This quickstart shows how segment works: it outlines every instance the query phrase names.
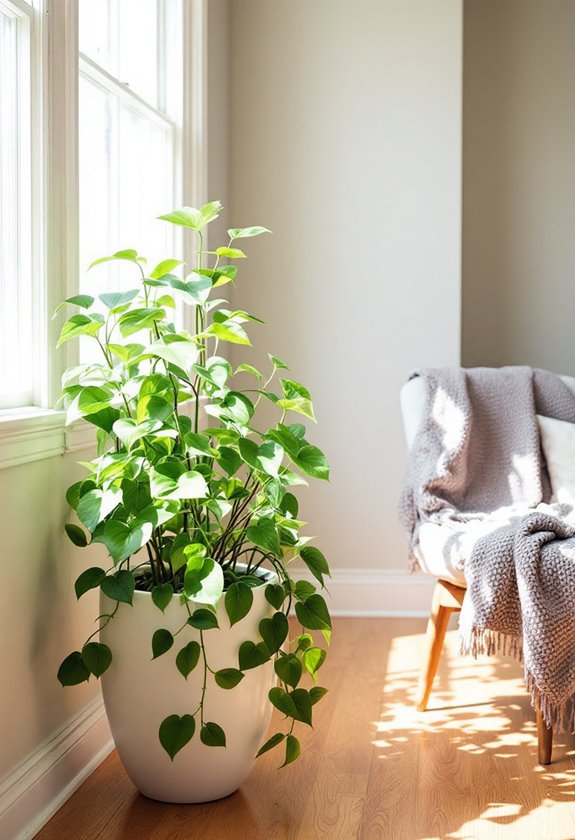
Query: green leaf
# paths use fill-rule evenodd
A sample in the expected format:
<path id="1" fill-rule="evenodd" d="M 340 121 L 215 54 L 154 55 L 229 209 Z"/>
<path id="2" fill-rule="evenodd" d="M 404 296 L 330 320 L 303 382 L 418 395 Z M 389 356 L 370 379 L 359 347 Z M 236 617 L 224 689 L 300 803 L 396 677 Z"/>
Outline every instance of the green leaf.
<path id="1" fill-rule="evenodd" d="M 236 451 L 229 447 L 221 446 L 216 457 L 219 464 L 226 473 L 231 476 L 238 470 L 242 462 L 240 457 Z"/>
<path id="2" fill-rule="evenodd" d="M 200 213 L 203 224 L 206 225 L 217 218 L 222 208 L 222 205 L 220 201 L 212 201 L 207 203 L 200 208 Z"/>
<path id="3" fill-rule="evenodd" d="M 159 263 L 149 275 L 151 279 L 158 279 L 162 277 L 167 274 L 171 273 L 174 269 L 183 264 L 182 261 L 174 259 L 166 259 Z"/>
<path id="4" fill-rule="evenodd" d="M 254 524 L 249 526 L 246 532 L 247 539 L 257 546 L 273 553 L 274 555 L 279 556 L 281 552 L 278 530 L 273 520 L 267 517 L 263 517 Z"/>
<path id="5" fill-rule="evenodd" d="M 200 231 L 210 222 L 217 218 L 221 209 L 221 202 L 211 202 L 198 209 L 186 206 L 178 210 L 175 210 L 170 213 L 160 216 L 159 219 L 165 220 L 177 225 L 189 227 L 196 231 Z"/>
<path id="6" fill-rule="evenodd" d="M 190 455 L 207 455 L 212 457 L 217 454 L 217 450 L 213 449 L 210 444 L 210 438 L 206 435 L 200 433 L 190 432 L 185 435 L 186 454 Z"/>
<path id="7" fill-rule="evenodd" d="M 278 610 L 282 607 L 286 596 L 284 588 L 281 584 L 270 584 L 266 586 L 265 595 L 267 601 Z"/>
<path id="8" fill-rule="evenodd" d="M 237 374 L 241 372 L 249 373 L 254 376 L 261 382 L 262 376 L 259 370 L 250 364 L 242 363 L 237 368 L 235 372 Z"/>
<path id="9" fill-rule="evenodd" d="M 192 470 L 184 473 L 178 478 L 177 489 L 172 497 L 183 499 L 192 499 L 205 498 L 208 494 L 209 490 L 205 479 L 201 473 Z"/>
<path id="10" fill-rule="evenodd" d="M 239 581 L 231 584 L 225 595 L 225 607 L 231 626 L 243 619 L 249 612 L 253 603 L 253 593 L 251 588 L 244 582 Z"/>
<path id="11" fill-rule="evenodd" d="M 136 250 L 132 249 L 126 249 L 117 252 L 112 255 L 99 258 L 93 261 L 89 266 L 89 270 L 95 266 L 109 261 L 118 260 L 124 260 L 134 262 L 138 262 L 138 255 Z"/>
<path id="12" fill-rule="evenodd" d="M 309 475 L 316 478 L 327 480 L 329 479 L 329 465 L 325 456 L 317 447 L 308 444 L 301 447 L 297 456 L 292 458 L 293 462 L 304 472 Z"/>
<path id="13" fill-rule="evenodd" d="M 305 398 L 297 397 L 289 399 L 285 398 L 277 401 L 277 405 L 286 411 L 292 411 L 303 415 L 316 422 L 313 406 L 310 400 Z"/>
<path id="14" fill-rule="evenodd" d="M 169 716 L 162 721 L 159 730 L 159 737 L 161 745 L 168 754 L 172 761 L 177 753 L 192 739 L 195 731 L 195 720 L 191 715 L 187 714 L 181 717 L 175 714 Z"/>
<path id="15" fill-rule="evenodd" d="M 256 753 L 256 758 L 273 748 L 283 741 L 286 736 L 284 733 L 276 733 L 268 739 L 259 750 L 257 754 Z"/>
<path id="16" fill-rule="evenodd" d="M 67 411 L 66 422 L 67 425 L 80 418 L 85 416 L 94 414 L 109 407 L 109 404 L 113 397 L 112 391 L 106 388 L 102 388 L 97 386 L 85 386 L 76 395 L 68 407 Z"/>
<path id="17" fill-rule="evenodd" d="M 135 553 L 147 543 L 151 537 L 154 525 L 149 521 L 135 520 L 129 525 L 119 520 L 111 519 L 97 528 L 93 535 L 92 542 L 101 543 L 105 545 L 115 563 L 120 562 Z"/>
<path id="18" fill-rule="evenodd" d="M 294 718 L 296 718 L 298 711 L 290 695 L 283 688 L 276 686 L 269 691 L 268 695 L 269 699 L 273 706 L 287 716 Z"/>
<path id="19" fill-rule="evenodd" d="M 175 365 L 187 373 L 190 369 L 197 359 L 199 351 L 197 344 L 193 341 L 189 340 L 178 340 L 163 343 L 155 343 L 146 348 L 143 353 L 143 357 L 155 357 L 160 358 L 164 361 Z"/>
<path id="20" fill-rule="evenodd" d="M 302 674 L 302 664 L 299 658 L 294 654 L 290 654 L 286 656 L 280 656 L 276 661 L 274 667 L 277 675 L 282 681 L 294 688 L 298 685 Z"/>
<path id="21" fill-rule="evenodd" d="M 306 601 L 310 597 L 316 592 L 316 588 L 314 585 L 307 581 L 300 580 L 295 583 L 294 592 L 296 598 L 300 601 Z"/>
<path id="22" fill-rule="evenodd" d="M 59 668 L 57 678 L 63 686 L 69 686 L 76 685 L 89 680 L 90 672 L 82 659 L 82 655 L 79 651 L 75 651 L 63 660 Z"/>
<path id="23" fill-rule="evenodd" d="M 315 578 L 324 586 L 323 574 L 330 576 L 329 566 L 323 554 L 318 548 L 311 546 L 307 546 L 300 549 L 300 556 Z"/>
<path id="24" fill-rule="evenodd" d="M 65 530 L 69 538 L 73 544 L 79 547 L 84 547 L 88 544 L 87 539 L 85 533 L 82 528 L 75 524 L 67 523 L 65 526 Z"/>
<path id="25" fill-rule="evenodd" d="M 149 481 L 146 475 L 142 480 L 135 481 L 127 478 L 123 479 L 120 486 L 122 493 L 122 501 L 123 505 L 129 513 L 137 516 L 146 508 L 152 504 L 152 500 L 149 489 Z"/>
<path id="26" fill-rule="evenodd" d="M 227 258 L 232 259 L 239 259 L 246 258 L 246 254 L 242 250 L 234 248 L 228 247 L 220 247 L 216 249 L 215 254 L 219 257 Z"/>
<path id="27" fill-rule="evenodd" d="M 331 622 L 328 610 L 324 599 L 318 594 L 314 594 L 304 602 L 297 602 L 295 606 L 296 615 L 301 624 L 308 629 L 315 630 L 331 629 Z"/>
<path id="28" fill-rule="evenodd" d="M 297 720 L 312 726 L 312 705 L 310 696 L 307 690 L 300 688 L 295 688 L 289 695 L 296 709 L 296 714 L 292 716 Z"/>
<path id="29" fill-rule="evenodd" d="M 108 668 L 112 661 L 112 653 L 109 647 L 105 644 L 94 642 L 89 642 L 82 648 L 82 660 L 90 672 L 98 679 Z"/>
<path id="30" fill-rule="evenodd" d="M 259 626 L 259 632 L 268 649 L 270 654 L 276 653 L 281 647 L 287 637 L 289 630 L 288 620 L 283 612 L 277 612 L 270 618 L 265 618 L 260 621 Z"/>
<path id="31" fill-rule="evenodd" d="M 284 763 L 282 767 L 287 765 L 291 763 L 297 759 L 300 754 L 300 745 L 298 740 L 295 736 L 288 734 L 286 738 L 286 754 Z"/>
<path id="32" fill-rule="evenodd" d="M 200 737 L 201 741 L 207 746 L 216 747 L 226 747 L 226 737 L 223 729 L 217 724 L 213 722 L 207 722 L 201 727 Z"/>
<path id="33" fill-rule="evenodd" d="M 217 685 L 224 689 L 232 689 L 243 679 L 244 675 L 240 670 L 232 668 L 226 668 L 218 671 L 214 674 Z"/>
<path id="34" fill-rule="evenodd" d="M 259 469 L 268 475 L 277 479 L 284 454 L 283 448 L 273 441 L 269 441 L 262 444 L 258 449 L 257 460 Z"/>
<path id="35" fill-rule="evenodd" d="M 131 302 L 137 295 L 139 290 L 135 289 L 124 292 L 104 293 L 99 295 L 99 299 L 108 309 L 113 310 L 126 304 Z"/>
<path id="36" fill-rule="evenodd" d="M 312 705 L 314 705 L 321 700 L 324 695 L 328 692 L 328 689 L 319 686 L 315 686 L 310 689 L 309 693 Z"/>
<path id="37" fill-rule="evenodd" d="M 303 398 L 307 400 L 311 400 L 311 395 L 308 389 L 306 388 L 300 383 L 294 380 L 288 379 L 280 379 L 285 398 L 289 400 L 292 399 Z"/>
<path id="38" fill-rule="evenodd" d="M 174 638 L 171 632 L 164 628 L 160 628 L 154 632 L 152 639 L 152 644 L 153 660 L 167 652 L 174 644 Z"/>
<path id="39" fill-rule="evenodd" d="M 239 668 L 243 671 L 257 667 L 268 661 L 270 657 L 267 647 L 263 642 L 256 644 L 249 640 L 244 642 L 240 646 L 238 656 L 239 664 Z"/>
<path id="40" fill-rule="evenodd" d="M 201 650 L 199 643 L 196 641 L 190 641 L 178 652 L 176 659 L 176 665 L 181 674 L 187 679 L 188 675 L 197 665 Z"/>
<path id="41" fill-rule="evenodd" d="M 104 317 L 98 313 L 94 313 L 93 315 L 79 314 L 74 315 L 64 323 L 56 346 L 59 347 L 71 339 L 80 336 L 84 335 L 93 337 L 96 336 L 104 324 Z"/>
<path id="42" fill-rule="evenodd" d="M 223 591 L 224 581 L 222 567 L 210 558 L 206 558 L 200 569 L 191 569 L 188 567 L 184 577 L 184 592 L 187 599 L 214 606 L 218 603 Z"/>
<path id="43" fill-rule="evenodd" d="M 237 323 L 230 321 L 225 324 L 221 323 L 212 323 L 205 332 L 205 336 L 212 336 L 220 340 L 239 345 L 252 346 L 250 339 L 244 329 Z"/>
<path id="44" fill-rule="evenodd" d="M 107 575 L 101 580 L 100 587 L 104 594 L 110 598 L 118 601 L 127 603 L 131 605 L 135 588 L 135 583 L 133 575 L 129 570 L 120 570 L 113 576 Z"/>
<path id="45" fill-rule="evenodd" d="M 218 628 L 218 622 L 216 616 L 209 610 L 204 608 L 200 608 L 195 610 L 191 617 L 188 618 L 187 623 L 196 629 L 201 630 L 206 630 Z"/>
<path id="46" fill-rule="evenodd" d="M 303 665 L 305 668 L 315 681 L 317 672 L 320 668 L 325 660 L 326 656 L 326 652 L 324 649 L 317 647 L 310 647 L 303 653 L 302 660 Z"/>
<path id="47" fill-rule="evenodd" d="M 54 311 L 54 315 L 63 307 L 67 304 L 74 305 L 86 309 L 90 308 L 94 302 L 94 298 L 92 296 L 79 294 L 80 295 L 75 295 L 66 299 L 59 304 Z"/>
<path id="48" fill-rule="evenodd" d="M 242 238 L 248 238 L 258 236 L 264 233 L 272 233 L 269 229 L 259 226 L 250 226 L 252 227 L 228 229 L 228 234 L 231 240 Z"/>
<path id="49" fill-rule="evenodd" d="M 79 575 L 75 583 L 75 592 L 78 599 L 89 590 L 99 587 L 106 574 L 104 570 L 98 567 L 91 567 Z"/>
<path id="50" fill-rule="evenodd" d="M 273 355 L 268 353 L 268 357 L 275 368 L 289 370 L 288 366 L 278 358 Z"/>
<path id="51" fill-rule="evenodd" d="M 164 583 L 153 587 L 151 592 L 152 600 L 156 607 L 163 612 L 171 601 L 174 593 L 173 586 L 169 583 Z"/>
<path id="52" fill-rule="evenodd" d="M 164 319 L 165 315 L 163 309 L 149 308 L 140 308 L 131 310 L 122 315 L 118 320 L 118 325 L 123 338 L 136 333 L 143 329 L 151 328 L 154 323 Z"/>
<path id="53" fill-rule="evenodd" d="M 122 499 L 121 493 L 118 489 L 112 488 L 106 491 L 97 489 L 91 490 L 82 496 L 78 504 L 77 511 L 78 517 L 91 533 L 95 530 L 97 524 L 107 517 L 118 505 Z"/>

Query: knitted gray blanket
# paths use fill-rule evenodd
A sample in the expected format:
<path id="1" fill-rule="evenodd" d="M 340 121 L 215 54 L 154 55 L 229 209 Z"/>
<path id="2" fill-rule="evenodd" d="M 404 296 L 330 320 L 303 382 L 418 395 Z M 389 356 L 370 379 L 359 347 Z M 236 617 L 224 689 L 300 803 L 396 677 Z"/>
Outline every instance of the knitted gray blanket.
<path id="1" fill-rule="evenodd" d="M 573 525 L 563 519 L 571 508 L 549 504 L 550 487 L 542 457 L 536 413 L 575 423 L 575 399 L 558 376 L 524 367 L 509 367 L 498 369 L 480 368 L 470 369 L 452 368 L 419 370 L 416 374 L 425 378 L 427 399 L 426 415 L 410 450 L 406 481 L 400 504 L 400 514 L 414 547 L 417 543 L 419 528 L 424 521 L 465 523 L 477 519 L 491 522 L 492 530 L 478 541 L 464 567 L 468 589 L 460 617 L 461 652 L 490 654 L 496 651 L 513 654 L 523 660 L 526 680 L 534 705 L 540 708 L 548 725 L 575 727 L 575 533 Z"/>

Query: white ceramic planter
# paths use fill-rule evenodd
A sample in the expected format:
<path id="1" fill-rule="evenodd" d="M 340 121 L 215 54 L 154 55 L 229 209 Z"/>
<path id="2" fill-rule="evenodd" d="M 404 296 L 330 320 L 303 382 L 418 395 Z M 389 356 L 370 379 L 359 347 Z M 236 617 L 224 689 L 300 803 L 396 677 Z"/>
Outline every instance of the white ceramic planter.
<path id="1" fill-rule="evenodd" d="M 227 747 L 209 747 L 200 742 L 198 713 L 194 737 L 175 757 L 173 762 L 161 746 L 158 735 L 159 725 L 170 714 L 192 714 L 198 706 L 203 680 L 202 659 L 186 680 L 176 668 L 175 658 L 180 649 L 191 640 L 199 640 L 199 632 L 188 626 L 176 636 L 174 646 L 159 658 L 152 660 L 151 640 L 155 629 L 164 628 L 174 633 L 185 623 L 188 613 L 176 595 L 163 613 L 154 605 L 149 593 L 134 592 L 133 606 L 121 603 L 115 616 L 101 632 L 101 641 L 109 646 L 113 653 L 113 662 L 101 679 L 106 710 L 114 740 L 123 764 L 136 787 L 146 796 L 160 801 L 182 803 L 206 802 L 229 795 L 241 785 L 249 773 L 269 725 L 271 714 L 268 692 L 275 683 L 273 661 L 245 672 L 245 677 L 234 689 L 221 689 L 209 674 L 203 720 L 219 723 L 226 735 Z M 253 590 L 254 602 L 250 613 L 231 628 L 222 600 L 218 609 L 219 629 L 204 631 L 207 660 L 213 670 L 238 666 L 238 648 L 244 640 L 260 641 L 258 626 L 261 619 L 274 612 L 266 600 L 263 585 Z M 101 613 L 110 613 L 116 604 L 101 593 Z M 266 583 L 278 581 L 271 572 Z M 192 610 L 203 605 L 190 603 Z"/>

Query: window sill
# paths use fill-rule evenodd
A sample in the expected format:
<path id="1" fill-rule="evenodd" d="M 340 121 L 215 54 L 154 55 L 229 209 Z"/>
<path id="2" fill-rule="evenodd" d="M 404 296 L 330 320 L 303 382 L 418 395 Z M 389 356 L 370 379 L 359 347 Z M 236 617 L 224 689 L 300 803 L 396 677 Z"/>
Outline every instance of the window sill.
<path id="1" fill-rule="evenodd" d="M 65 415 L 63 411 L 35 408 L 23 408 L 0 411 L 0 470 L 40 460 L 90 448 L 95 445 L 95 428 L 85 421 L 78 422 L 69 427 L 65 427 Z"/>

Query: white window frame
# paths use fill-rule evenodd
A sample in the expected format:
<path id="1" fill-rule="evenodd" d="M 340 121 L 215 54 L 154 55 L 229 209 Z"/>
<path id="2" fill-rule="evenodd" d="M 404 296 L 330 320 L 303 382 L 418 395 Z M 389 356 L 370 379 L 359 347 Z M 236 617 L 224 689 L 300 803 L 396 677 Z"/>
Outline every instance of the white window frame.
<path id="1" fill-rule="evenodd" d="M 79 237 L 78 200 L 78 87 L 80 60 L 78 45 L 78 0 L 32 0 L 31 35 L 32 128 L 32 186 L 36 211 L 32 219 L 34 296 L 37 303 L 34 315 L 34 331 L 37 338 L 35 352 L 37 379 L 34 390 L 34 405 L 0 410 L 0 469 L 92 447 L 94 443 L 93 427 L 83 421 L 65 428 L 65 413 L 54 408 L 59 397 L 62 372 L 74 362 L 77 350 L 68 343 L 55 350 L 64 315 L 52 319 L 52 314 L 60 301 L 77 292 L 79 275 L 78 255 Z M 177 195 L 181 203 L 199 206 L 207 201 L 207 48 L 208 0 L 183 0 L 183 106 L 178 142 L 182 161 L 180 171 L 176 171 Z M 183 246 L 183 258 L 190 263 L 193 245 L 186 236 Z M 21 0 L 9 0 L 28 14 L 28 5 Z M 82 70 L 88 72 L 89 59 L 82 57 Z"/>

